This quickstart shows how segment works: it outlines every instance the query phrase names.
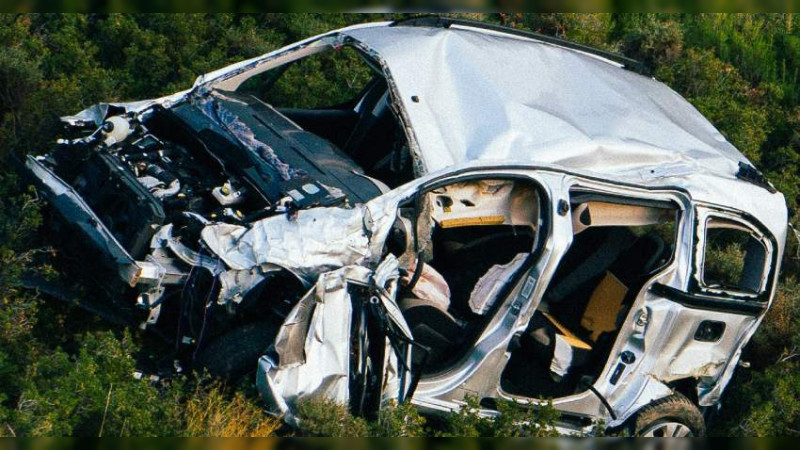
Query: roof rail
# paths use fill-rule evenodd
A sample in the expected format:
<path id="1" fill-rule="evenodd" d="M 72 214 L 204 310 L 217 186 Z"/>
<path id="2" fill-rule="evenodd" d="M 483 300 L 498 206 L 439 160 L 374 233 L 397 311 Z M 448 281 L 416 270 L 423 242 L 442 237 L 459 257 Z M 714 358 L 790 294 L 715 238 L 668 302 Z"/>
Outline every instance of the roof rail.
<path id="1" fill-rule="evenodd" d="M 521 30 L 494 24 L 465 19 L 451 18 L 432 15 L 422 15 L 394 21 L 389 26 L 427 27 L 440 28 L 449 28 L 454 25 L 482 29 L 528 38 L 595 55 L 622 65 L 626 69 L 647 76 L 651 76 L 652 72 L 646 65 L 634 59 L 615 53 L 576 43 L 555 37 L 534 32 Z"/>

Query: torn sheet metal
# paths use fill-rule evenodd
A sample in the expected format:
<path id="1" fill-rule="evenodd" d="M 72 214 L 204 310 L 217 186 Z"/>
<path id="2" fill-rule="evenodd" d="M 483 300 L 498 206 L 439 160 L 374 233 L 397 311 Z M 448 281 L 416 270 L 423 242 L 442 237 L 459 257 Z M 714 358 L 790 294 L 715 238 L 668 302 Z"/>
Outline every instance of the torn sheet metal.
<path id="1" fill-rule="evenodd" d="M 232 269 L 244 270 L 265 264 L 275 264 L 290 270 L 312 282 L 320 272 L 367 262 L 373 254 L 371 250 L 371 236 L 378 234 L 385 237 L 391 223 L 385 220 L 375 224 L 369 220 L 370 215 L 366 206 L 358 205 L 351 209 L 339 208 L 318 208 L 299 211 L 295 219 L 289 221 L 286 216 L 274 216 L 252 223 L 250 227 L 221 223 L 210 225 L 204 228 L 201 234 L 204 243 Z"/>
<path id="2" fill-rule="evenodd" d="M 324 398 L 346 405 L 348 398 L 348 386 L 350 335 L 352 308 L 350 295 L 347 290 L 347 274 L 364 279 L 368 276 L 368 270 L 355 266 L 324 274 L 320 276 L 315 286 L 294 309 L 279 332 L 275 342 L 275 354 L 260 357 L 257 382 L 263 397 L 272 408 L 285 416 L 289 424 L 294 420 L 292 410 L 300 400 L 312 398 Z"/>
<path id="3" fill-rule="evenodd" d="M 167 248 L 177 257 L 185 263 L 191 266 L 197 266 L 205 268 L 215 275 L 222 271 L 224 268 L 217 258 L 213 258 L 209 256 L 203 255 L 182 244 L 179 240 L 173 237 L 173 224 L 168 224 L 161 227 L 154 235 L 151 241 L 151 249 Z"/>
<path id="4" fill-rule="evenodd" d="M 125 113 L 139 113 L 147 110 L 157 105 L 167 107 L 180 101 L 186 98 L 190 91 L 186 90 L 160 98 L 131 102 L 101 103 L 93 105 L 73 115 L 60 117 L 61 121 L 71 126 L 90 126 L 99 127 L 105 120 L 108 116 L 110 110 L 120 110 Z"/>
<path id="5" fill-rule="evenodd" d="M 349 286 L 353 284 L 361 286 L 373 285 L 377 290 L 380 301 L 390 321 L 410 337 L 410 332 L 395 302 L 394 298 L 399 272 L 396 260 L 390 256 L 373 272 L 361 266 L 350 266 L 320 275 L 315 285 L 294 308 L 286 319 L 277 336 L 271 351 L 258 360 L 257 384 L 263 397 L 274 412 L 281 414 L 288 423 L 298 425 L 298 419 L 295 414 L 298 403 L 306 400 L 324 399 L 347 405 L 350 397 L 351 344 L 353 301 L 361 301 L 352 296 Z M 408 381 L 403 382 L 403 370 L 399 370 L 398 356 L 387 339 L 382 345 L 386 345 L 381 397 L 383 401 L 400 398 L 401 387 L 407 385 Z M 407 355 L 400 355 L 401 361 L 410 356 L 410 349 Z"/>
<path id="6" fill-rule="evenodd" d="M 397 327 L 403 338 L 412 340 L 413 336 L 396 302 L 396 298 L 400 274 L 400 268 L 399 263 L 394 255 L 388 254 L 376 268 L 371 278 L 372 284 L 377 294 L 378 299 L 382 305 L 387 317 L 393 326 Z"/>

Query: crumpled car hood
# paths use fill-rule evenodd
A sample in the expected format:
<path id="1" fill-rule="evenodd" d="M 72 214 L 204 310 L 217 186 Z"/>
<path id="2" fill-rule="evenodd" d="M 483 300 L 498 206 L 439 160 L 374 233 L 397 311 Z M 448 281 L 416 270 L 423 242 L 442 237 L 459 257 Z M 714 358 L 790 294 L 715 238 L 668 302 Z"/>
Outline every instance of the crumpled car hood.
<path id="1" fill-rule="evenodd" d="M 279 265 L 292 271 L 309 281 L 314 281 L 319 273 L 349 265 L 366 264 L 380 252 L 380 248 L 391 225 L 390 216 L 385 216 L 383 221 L 369 223 L 370 213 L 366 206 L 360 204 L 350 209 L 340 208 L 317 208 L 299 211 L 296 218 L 290 221 L 283 216 L 274 216 L 255 222 L 248 227 L 223 223 L 210 224 L 203 229 L 202 237 L 209 249 L 221 258 L 230 269 L 243 270 L 267 264 Z"/>

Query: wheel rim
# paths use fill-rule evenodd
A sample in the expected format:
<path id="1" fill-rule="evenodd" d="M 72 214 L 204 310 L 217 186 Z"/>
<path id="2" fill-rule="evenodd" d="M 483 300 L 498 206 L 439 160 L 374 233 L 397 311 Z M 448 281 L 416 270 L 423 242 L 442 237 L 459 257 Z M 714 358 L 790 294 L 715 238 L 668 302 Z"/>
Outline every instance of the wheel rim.
<path id="1" fill-rule="evenodd" d="M 687 426 L 678 422 L 670 422 L 669 421 L 655 424 L 645 429 L 641 435 L 644 437 L 689 437 L 693 436 L 692 430 Z"/>

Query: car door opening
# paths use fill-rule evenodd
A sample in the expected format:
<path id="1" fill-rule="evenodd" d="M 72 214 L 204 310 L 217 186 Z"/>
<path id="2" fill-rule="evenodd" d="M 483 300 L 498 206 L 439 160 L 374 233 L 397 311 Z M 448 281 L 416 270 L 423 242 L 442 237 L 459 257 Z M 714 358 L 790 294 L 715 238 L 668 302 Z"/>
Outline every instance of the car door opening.
<path id="1" fill-rule="evenodd" d="M 417 342 L 428 349 L 423 372 L 430 373 L 444 369 L 468 349 L 470 344 L 514 286 L 524 268 L 529 267 L 531 255 L 536 248 L 541 227 L 540 194 L 534 183 L 520 179 L 480 179 L 464 182 L 457 182 L 432 189 L 417 198 L 414 206 L 400 209 L 412 237 L 398 257 L 407 273 L 402 282 L 399 304 Z M 418 352 L 414 363 L 420 363 L 424 354 Z"/>
<path id="2" fill-rule="evenodd" d="M 573 197 L 572 214 L 574 238 L 572 243 L 562 259 L 544 294 L 543 298 L 526 331 L 517 339 L 501 379 L 501 387 L 506 393 L 532 398 L 550 398 L 561 397 L 585 391 L 595 382 L 605 366 L 621 326 L 644 284 L 667 265 L 675 251 L 677 215 L 677 208 L 664 205 L 650 206 L 603 200 L 579 201 L 579 197 Z"/>

